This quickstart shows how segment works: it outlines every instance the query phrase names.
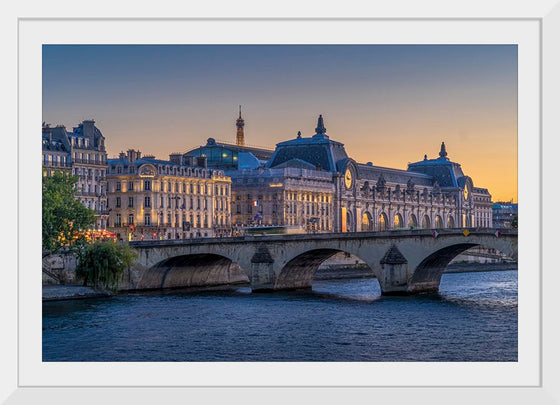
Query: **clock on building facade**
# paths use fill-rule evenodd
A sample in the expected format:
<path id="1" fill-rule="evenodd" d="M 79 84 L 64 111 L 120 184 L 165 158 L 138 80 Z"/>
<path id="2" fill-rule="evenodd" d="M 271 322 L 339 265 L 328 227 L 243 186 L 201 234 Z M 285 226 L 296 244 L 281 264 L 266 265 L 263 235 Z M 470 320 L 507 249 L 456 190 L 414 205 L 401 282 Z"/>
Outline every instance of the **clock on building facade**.
<path id="1" fill-rule="evenodd" d="M 351 168 L 347 168 L 345 172 L 344 179 L 346 188 L 349 189 L 351 189 L 353 182 L 353 178 L 352 171 L 349 169 Z"/>

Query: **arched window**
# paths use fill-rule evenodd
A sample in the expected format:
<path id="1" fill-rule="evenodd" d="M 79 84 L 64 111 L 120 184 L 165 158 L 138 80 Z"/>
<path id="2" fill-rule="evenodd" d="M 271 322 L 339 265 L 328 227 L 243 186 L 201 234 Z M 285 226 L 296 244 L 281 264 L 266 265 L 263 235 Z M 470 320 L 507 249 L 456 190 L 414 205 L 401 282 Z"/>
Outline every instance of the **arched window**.
<path id="1" fill-rule="evenodd" d="M 362 231 L 371 231 L 373 228 L 373 223 L 371 215 L 369 212 L 365 211 L 362 216 Z"/>
<path id="2" fill-rule="evenodd" d="M 453 228 L 455 227 L 454 218 L 452 216 L 448 216 L 447 221 L 447 228 Z"/>
<path id="3" fill-rule="evenodd" d="M 413 214 L 411 214 L 408 219 L 408 228 L 413 229 L 418 227 L 418 222 L 416 216 Z"/>
<path id="4" fill-rule="evenodd" d="M 422 228 L 425 229 L 430 229 L 431 227 L 431 223 L 430 219 L 428 215 L 424 215 L 422 221 Z"/>
<path id="5" fill-rule="evenodd" d="M 350 210 L 348 210 L 346 214 L 346 218 L 347 232 L 352 232 L 356 231 L 354 229 L 353 218 L 352 214 Z M 309 209 L 309 205 L 307 208 Z"/>
<path id="6" fill-rule="evenodd" d="M 403 219 L 401 215 L 402 214 L 397 213 L 396 215 L 395 213 L 393 224 L 393 229 L 400 229 L 403 227 L 404 223 Z"/>
<path id="7" fill-rule="evenodd" d="M 435 219 L 435 228 L 438 229 L 442 229 L 443 227 L 443 223 L 442 219 L 438 214 Z"/>
<path id="8" fill-rule="evenodd" d="M 383 231 L 387 230 L 387 224 L 388 220 L 387 219 L 387 215 L 383 212 L 379 215 L 378 222 L 378 231 Z"/>

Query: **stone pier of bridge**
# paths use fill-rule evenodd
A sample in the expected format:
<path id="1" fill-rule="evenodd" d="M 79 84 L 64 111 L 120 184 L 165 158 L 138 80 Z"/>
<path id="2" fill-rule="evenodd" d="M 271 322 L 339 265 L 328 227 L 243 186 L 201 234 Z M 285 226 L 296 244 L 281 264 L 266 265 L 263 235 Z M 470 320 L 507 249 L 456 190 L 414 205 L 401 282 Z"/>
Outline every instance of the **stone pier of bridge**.
<path id="1" fill-rule="evenodd" d="M 481 245 L 498 250 L 513 258 L 517 258 L 517 230 L 473 229 L 445 229 L 435 233 L 431 230 L 418 230 L 302 235 L 251 236 L 231 238 L 210 238 L 168 241 L 133 242 L 129 244 L 140 253 L 127 275 L 127 282 L 124 287 L 130 289 L 157 289 L 191 287 L 202 287 L 249 282 L 253 291 L 268 291 L 311 288 L 314 275 L 321 263 L 341 251 L 358 257 L 369 266 L 377 278 L 383 294 L 409 294 L 438 291 L 444 269 L 452 259 L 469 248 Z"/>

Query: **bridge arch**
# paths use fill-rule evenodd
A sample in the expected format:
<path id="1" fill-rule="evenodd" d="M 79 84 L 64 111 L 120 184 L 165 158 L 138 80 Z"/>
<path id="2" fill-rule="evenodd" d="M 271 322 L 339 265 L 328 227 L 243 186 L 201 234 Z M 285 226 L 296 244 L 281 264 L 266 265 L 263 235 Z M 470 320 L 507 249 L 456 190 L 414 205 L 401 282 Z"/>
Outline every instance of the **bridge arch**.
<path id="1" fill-rule="evenodd" d="M 422 260 L 416 267 L 409 282 L 409 292 L 421 291 L 426 292 L 433 291 L 438 292 L 441 278 L 448 264 L 456 257 L 467 250 L 476 246 L 482 246 L 495 249 L 503 253 L 512 258 L 516 258 L 516 252 L 504 248 L 504 245 L 497 244 L 486 241 L 482 242 L 471 242 L 457 243 L 446 246 L 431 253 Z"/>
<path id="2" fill-rule="evenodd" d="M 282 268 L 276 278 L 275 289 L 279 289 L 310 288 L 315 274 L 317 270 L 322 263 L 336 254 L 340 252 L 351 254 L 350 252 L 335 248 L 322 248 L 309 250 L 298 254 L 290 259 Z M 379 280 L 379 273 L 368 265 L 370 269 L 376 276 Z M 361 258 L 354 254 L 355 257 Z"/>
<path id="3" fill-rule="evenodd" d="M 231 259 L 223 255 L 200 253 L 198 254 L 187 254 L 170 257 L 163 260 L 144 271 L 137 285 L 137 289 L 153 289 L 214 286 L 231 284 L 248 283 L 249 279 L 245 271 L 236 263 Z"/>

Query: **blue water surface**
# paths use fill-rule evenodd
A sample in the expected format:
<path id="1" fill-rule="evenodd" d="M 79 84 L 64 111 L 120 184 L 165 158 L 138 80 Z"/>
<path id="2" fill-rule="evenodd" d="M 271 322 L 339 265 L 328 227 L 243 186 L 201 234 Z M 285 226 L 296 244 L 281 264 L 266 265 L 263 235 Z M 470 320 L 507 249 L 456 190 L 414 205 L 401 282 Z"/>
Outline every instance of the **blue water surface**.
<path id="1" fill-rule="evenodd" d="M 439 294 L 393 297 L 382 297 L 377 279 L 372 278 L 319 281 L 314 281 L 312 290 L 291 292 L 251 293 L 250 288 L 242 287 L 224 291 L 173 291 L 124 295 L 110 298 L 47 302 L 43 303 L 43 361 L 517 361 L 518 350 L 517 271 L 492 272 L 444 274 Z"/>

